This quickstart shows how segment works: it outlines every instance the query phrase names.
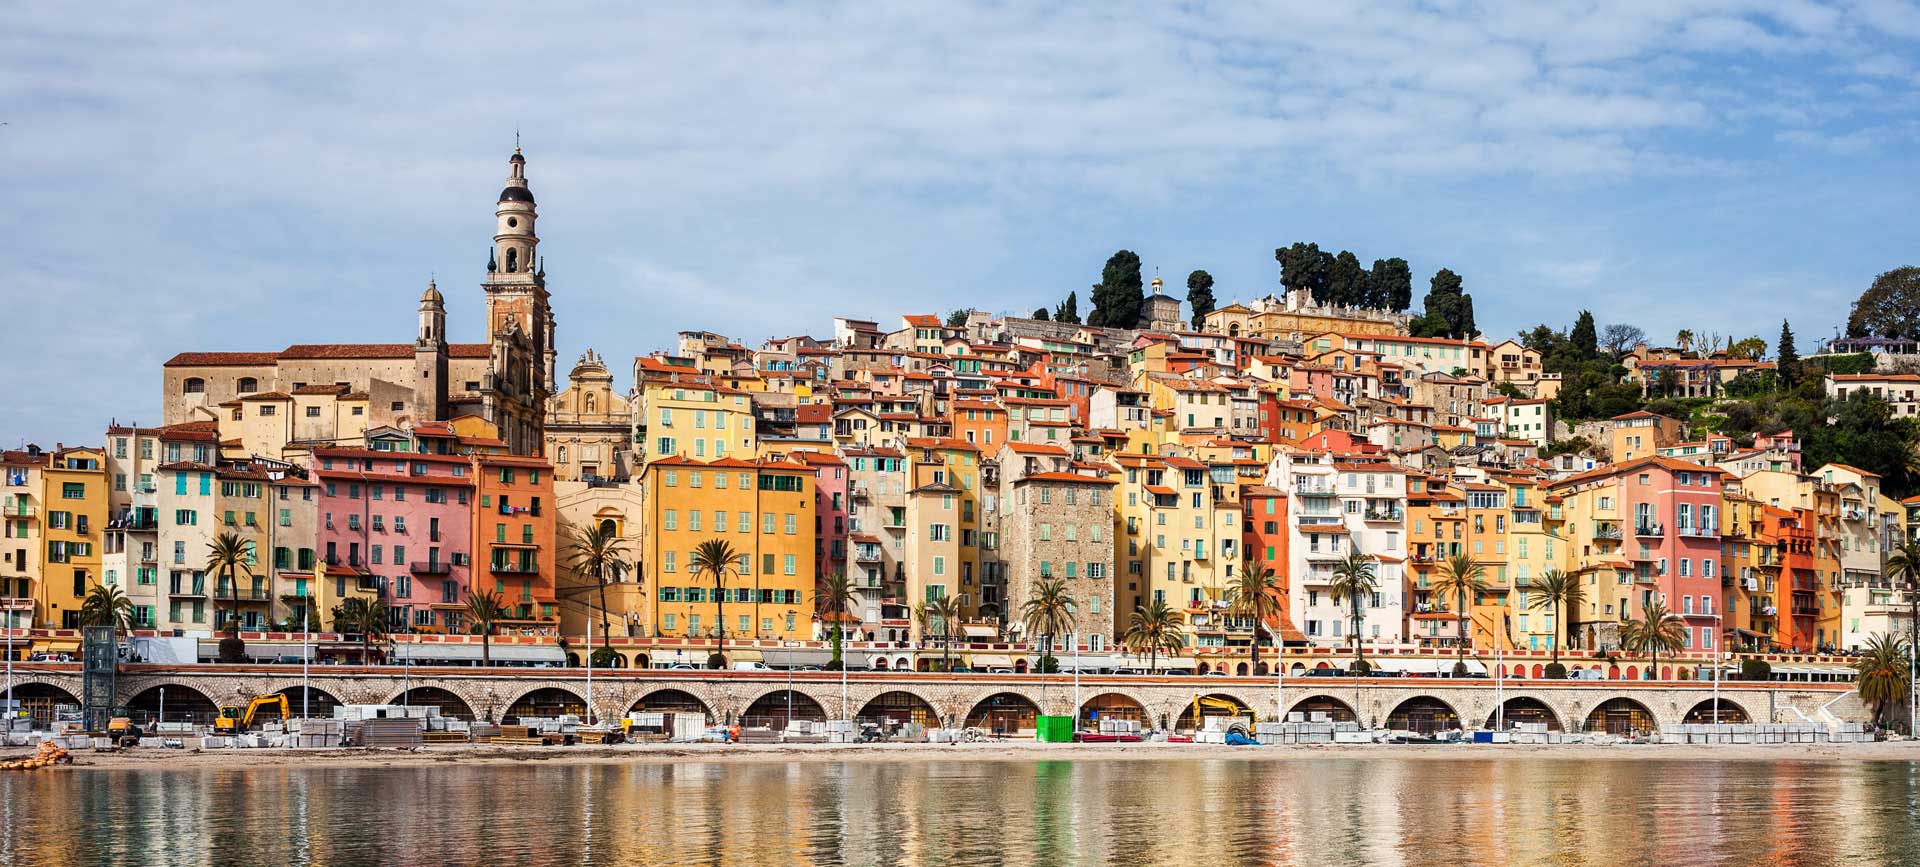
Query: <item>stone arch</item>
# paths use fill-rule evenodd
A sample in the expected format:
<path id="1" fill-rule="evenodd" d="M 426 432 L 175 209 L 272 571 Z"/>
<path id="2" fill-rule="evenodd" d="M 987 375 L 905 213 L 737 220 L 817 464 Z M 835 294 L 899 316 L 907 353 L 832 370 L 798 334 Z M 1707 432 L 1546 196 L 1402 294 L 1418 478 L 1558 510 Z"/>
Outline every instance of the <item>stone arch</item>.
<path id="1" fill-rule="evenodd" d="M 1442 731 L 1464 728 L 1460 715 L 1452 705 L 1438 698 L 1428 695 L 1417 695 L 1401 701 L 1387 715 L 1387 729 L 1411 731 L 1424 735 L 1431 735 Z"/>
<path id="2" fill-rule="evenodd" d="M 1234 665 L 1234 672 L 1236 676 L 1246 677 L 1250 675 L 1251 671 L 1250 666 L 1248 662 L 1242 661 Z"/>
<path id="3" fill-rule="evenodd" d="M 897 689 L 883 692 L 866 701 L 858 710 L 856 717 L 861 723 L 884 724 L 914 723 L 929 728 L 941 727 L 942 716 L 931 702 L 913 691 Z"/>
<path id="4" fill-rule="evenodd" d="M 471 705 L 467 700 L 447 689 L 434 686 L 419 686 L 404 691 L 393 698 L 388 704 L 416 705 L 438 707 L 442 716 L 470 721 L 476 718 Z"/>
<path id="5" fill-rule="evenodd" d="M 1304 677 L 1307 670 L 1304 664 L 1296 661 L 1287 672 L 1287 676 L 1292 677 Z"/>
<path id="6" fill-rule="evenodd" d="M 1564 731 L 1559 715 L 1545 702 L 1531 696 L 1514 696 L 1504 701 L 1504 720 L 1509 728 L 1516 723 L 1545 723 L 1549 731 L 1556 732 Z M 1499 721 L 1494 714 L 1489 714 L 1483 728 L 1494 729 Z"/>
<path id="7" fill-rule="evenodd" d="M 546 686 L 527 691 L 508 705 L 504 715 L 519 718 L 556 717 L 565 714 L 573 714 L 585 718 L 587 714 L 587 702 L 570 689 L 554 686 Z"/>
<path id="8" fill-rule="evenodd" d="M 708 724 L 714 723 L 716 717 L 711 707 L 699 697 L 683 690 L 671 688 L 664 688 L 651 691 L 633 702 L 629 708 L 629 713 L 646 713 L 653 712 L 676 713 L 698 713 L 703 715 Z"/>
<path id="9" fill-rule="evenodd" d="M 1652 710 L 1638 700 L 1624 696 L 1616 696 L 1596 704 L 1585 716 L 1583 726 L 1587 732 L 1604 732 L 1617 735 L 1645 734 L 1653 732 L 1657 726 L 1656 716 Z"/>
<path id="10" fill-rule="evenodd" d="M 1037 729 L 1037 717 L 1040 713 L 1040 708 L 1033 700 L 1019 693 L 1007 692 L 997 692 L 976 702 L 966 716 L 966 727 L 981 729 L 1005 736 L 1028 736 Z"/>
<path id="11" fill-rule="evenodd" d="M 1119 692 L 1109 692 L 1094 696 L 1083 702 L 1078 712 L 1080 723 L 1088 728 L 1097 730 L 1099 720 L 1126 720 L 1140 723 L 1143 728 L 1152 729 L 1151 716 L 1143 703 L 1132 697 Z"/>
<path id="12" fill-rule="evenodd" d="M 190 722 L 209 725 L 218 714 L 218 705 L 204 693 L 195 688 L 175 683 L 151 686 L 131 698 L 127 705 L 137 724 L 149 722 Z M 164 717 L 161 709 L 164 703 Z"/>
<path id="13" fill-rule="evenodd" d="M 769 728 L 779 730 L 787 729 L 789 721 L 823 722 L 828 718 L 821 704 L 810 696 L 797 690 L 778 689 L 765 693 L 749 704 L 740 716 L 740 724 L 744 727 Z"/>
<path id="14" fill-rule="evenodd" d="M 1289 713 L 1300 713 L 1305 715 L 1305 719 L 1311 721 L 1314 713 L 1325 713 L 1329 720 L 1337 722 L 1352 722 L 1358 719 L 1355 709 L 1341 699 L 1328 695 L 1314 695 L 1293 704 L 1289 709 Z"/>
<path id="15" fill-rule="evenodd" d="M 1753 721 L 1751 715 L 1740 705 L 1723 697 L 1718 700 L 1718 723 L 1747 724 Z M 1715 699 L 1709 698 L 1699 702 L 1689 709 L 1683 718 L 1682 723 L 1692 724 L 1716 722 L 1715 707 Z"/>
<path id="16" fill-rule="evenodd" d="M 315 719 L 325 719 L 332 718 L 334 714 L 333 709 L 344 703 L 333 694 L 317 686 L 308 686 L 303 700 L 302 685 L 294 684 L 271 689 L 272 693 L 286 695 L 288 702 L 288 715 L 293 718 L 302 718 L 304 708 L 307 715 Z M 273 710 L 274 715 L 278 714 L 277 705 Z"/>
<path id="17" fill-rule="evenodd" d="M 1251 723 L 1256 715 L 1252 705 L 1236 695 L 1222 692 L 1211 692 L 1187 700 L 1173 726 L 1175 730 L 1198 730 L 1205 726 L 1206 717 L 1233 717 L 1251 732 Z M 1199 701 L 1200 699 L 1230 703 L 1235 707 L 1231 708 Z M 1197 708 L 1198 720 L 1195 715 Z"/>
<path id="18" fill-rule="evenodd" d="M 73 693 L 57 685 L 35 681 L 15 684 L 9 697 L 20 703 L 20 707 L 31 718 L 36 729 L 51 729 L 57 715 L 57 709 L 62 706 L 71 706 L 77 710 L 81 704 L 80 699 Z"/>

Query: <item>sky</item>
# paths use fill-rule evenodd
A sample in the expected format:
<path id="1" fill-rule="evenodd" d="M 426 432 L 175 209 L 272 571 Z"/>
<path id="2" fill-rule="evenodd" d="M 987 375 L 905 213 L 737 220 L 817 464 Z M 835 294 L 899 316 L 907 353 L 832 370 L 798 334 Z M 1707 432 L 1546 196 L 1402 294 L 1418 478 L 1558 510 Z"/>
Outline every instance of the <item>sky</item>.
<path id="1" fill-rule="evenodd" d="M 453 339 L 484 341 L 481 290 L 497 195 L 518 133 L 536 197 L 563 372 L 590 346 L 626 381 L 630 357 L 673 347 L 677 330 L 717 330 L 756 346 L 771 335 L 827 334 L 836 314 L 881 320 L 964 307 L 1023 314 L 1089 288 L 1114 250 L 1131 249 L 1179 295 L 1191 270 L 1208 269 L 1222 304 L 1279 291 L 1273 249 L 1298 241 L 1411 263 L 1417 301 L 1439 267 L 1462 275 L 1482 329 L 1496 340 L 1543 322 L 1566 328 L 1582 308 L 1669 342 L 1677 330 L 1773 340 L 1791 319 L 1802 352 L 1843 325 L 1849 303 L 1882 270 L 1920 262 L 1920 6 L 1905 0 L 1438 3 L 649 3 L 555 10 L 547 4 L 8 4 L 0 11 L 1 313 L 0 445 L 101 442 L 108 421 L 158 423 L 162 362 L 181 350 L 276 350 L 297 342 L 409 342 L 421 289 L 433 277 L 447 297 Z"/>

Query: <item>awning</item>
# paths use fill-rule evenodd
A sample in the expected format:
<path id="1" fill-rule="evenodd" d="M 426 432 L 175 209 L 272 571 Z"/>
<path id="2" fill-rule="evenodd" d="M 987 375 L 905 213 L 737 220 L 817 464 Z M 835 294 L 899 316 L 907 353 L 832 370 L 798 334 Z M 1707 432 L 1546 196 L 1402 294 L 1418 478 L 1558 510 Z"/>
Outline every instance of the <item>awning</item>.
<path id="1" fill-rule="evenodd" d="M 761 650 L 763 660 L 768 666 L 776 668 L 796 668 L 806 666 L 827 666 L 832 660 L 832 649 L 800 648 L 782 648 Z M 843 653 L 843 659 L 847 658 Z"/>
<path id="2" fill-rule="evenodd" d="M 482 646 L 478 644 L 422 644 L 398 644 L 393 649 L 392 659 L 418 662 L 439 661 L 479 662 L 482 658 Z M 567 655 L 557 647 L 550 645 L 493 645 L 490 651 L 490 659 L 495 662 L 540 662 L 564 664 Z"/>
<path id="3" fill-rule="evenodd" d="M 1103 669 L 1118 667 L 1130 667 L 1121 665 L 1116 659 L 1105 655 L 1094 655 L 1082 654 L 1077 659 L 1071 655 L 1060 655 L 1056 656 L 1060 671 L 1096 671 Z"/>
<path id="4" fill-rule="evenodd" d="M 1013 668 L 1014 662 L 1010 656 L 1003 654 L 973 654 L 969 659 L 970 666 L 976 670 L 984 670 L 994 668 Z"/>
<path id="5" fill-rule="evenodd" d="M 1432 659 L 1393 659 L 1375 662 L 1380 669 L 1397 671 L 1403 673 L 1419 673 L 1450 674 L 1457 659 L 1438 660 Z M 1465 662 L 1469 673 L 1488 674 L 1487 665 L 1468 658 Z"/>
<path id="6" fill-rule="evenodd" d="M 998 630 L 991 624 L 963 624 L 962 631 L 964 636 L 970 638 L 992 638 L 997 636 Z"/>

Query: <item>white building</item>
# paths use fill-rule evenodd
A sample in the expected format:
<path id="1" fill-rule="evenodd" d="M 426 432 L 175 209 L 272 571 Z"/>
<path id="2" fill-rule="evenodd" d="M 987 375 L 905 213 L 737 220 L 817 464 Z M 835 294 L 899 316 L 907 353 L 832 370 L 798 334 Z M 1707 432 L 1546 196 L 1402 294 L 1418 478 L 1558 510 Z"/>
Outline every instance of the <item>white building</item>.
<path id="1" fill-rule="evenodd" d="M 1337 646 L 1350 640 L 1351 600 L 1334 601 L 1332 587 L 1336 565 L 1356 549 L 1373 560 L 1376 591 L 1362 600 L 1362 642 L 1398 642 L 1404 639 L 1406 542 L 1404 529 L 1406 502 L 1406 469 L 1387 463 L 1337 463 L 1330 455 L 1277 455 L 1270 464 L 1265 484 L 1285 490 L 1291 499 L 1288 527 L 1291 616 L 1312 643 Z"/>

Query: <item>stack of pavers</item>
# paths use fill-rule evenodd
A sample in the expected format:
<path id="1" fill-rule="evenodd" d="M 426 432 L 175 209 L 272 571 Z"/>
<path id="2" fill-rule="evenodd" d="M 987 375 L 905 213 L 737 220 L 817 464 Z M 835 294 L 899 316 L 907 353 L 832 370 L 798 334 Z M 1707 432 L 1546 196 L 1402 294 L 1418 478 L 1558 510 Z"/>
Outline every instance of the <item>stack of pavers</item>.
<path id="1" fill-rule="evenodd" d="M 1662 729 L 1660 739 L 1664 743 L 1699 745 L 1726 744 L 1749 745 L 1778 745 L 1867 742 L 1873 737 L 1864 723 L 1842 723 L 1838 732 L 1831 732 L 1825 727 L 1815 723 L 1719 724 L 1696 723 L 1667 726 Z"/>
<path id="2" fill-rule="evenodd" d="M 1289 713 L 1286 722 L 1265 722 L 1256 725 L 1256 737 L 1264 744 L 1296 745 L 1301 744 L 1328 744 L 1336 742 L 1337 734 L 1357 734 L 1368 735 L 1361 740 L 1371 740 L 1370 735 L 1362 732 L 1358 724 L 1353 722 L 1334 722 L 1326 712 L 1301 713 Z"/>

